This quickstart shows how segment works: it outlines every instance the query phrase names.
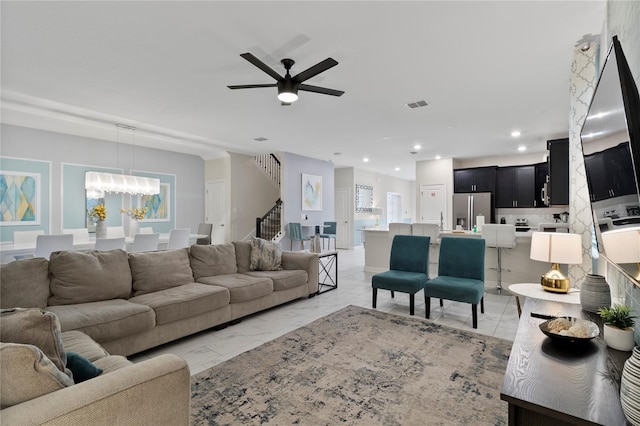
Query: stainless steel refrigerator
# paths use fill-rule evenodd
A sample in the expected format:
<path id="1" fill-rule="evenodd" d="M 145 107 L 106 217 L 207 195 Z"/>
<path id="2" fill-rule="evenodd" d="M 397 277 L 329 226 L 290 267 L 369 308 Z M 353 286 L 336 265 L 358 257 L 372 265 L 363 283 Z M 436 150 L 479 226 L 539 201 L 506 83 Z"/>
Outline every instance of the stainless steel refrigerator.
<path id="1" fill-rule="evenodd" d="M 493 219 L 493 202 L 491 193 L 456 193 L 453 197 L 453 221 L 454 229 L 460 224 L 463 230 L 472 230 L 476 222 L 477 216 L 484 215 L 484 223 L 492 223 Z"/>

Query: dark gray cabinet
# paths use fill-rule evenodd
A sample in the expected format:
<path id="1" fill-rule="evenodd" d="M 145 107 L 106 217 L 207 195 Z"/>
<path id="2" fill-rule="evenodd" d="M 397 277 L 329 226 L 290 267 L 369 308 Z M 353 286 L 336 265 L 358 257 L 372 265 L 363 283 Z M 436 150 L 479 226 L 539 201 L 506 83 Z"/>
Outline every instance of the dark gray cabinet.
<path id="1" fill-rule="evenodd" d="M 534 165 L 535 169 L 535 207 L 546 207 L 546 202 L 545 198 L 546 196 L 543 191 L 548 180 L 548 162 L 540 163 Z"/>
<path id="2" fill-rule="evenodd" d="M 585 156 L 585 166 L 587 177 L 591 191 L 591 201 L 599 201 L 615 197 L 626 195 L 636 194 L 636 188 L 632 163 L 628 143 L 623 143 L 611 148 L 592 154 Z"/>
<path id="3" fill-rule="evenodd" d="M 499 167 L 496 172 L 496 208 L 515 208 L 536 207 L 535 197 L 535 165 L 528 165 L 526 166 Z"/>
<path id="4" fill-rule="evenodd" d="M 495 191 L 496 167 L 492 166 L 490 167 L 485 167 L 462 169 L 454 170 L 454 192 L 457 193 L 482 192 L 490 192 L 494 193 Z"/>
<path id="5" fill-rule="evenodd" d="M 547 148 L 549 152 L 549 183 L 548 188 L 549 194 L 549 206 L 562 206 L 569 205 L 569 138 L 563 139 L 551 140 L 547 141 Z"/>

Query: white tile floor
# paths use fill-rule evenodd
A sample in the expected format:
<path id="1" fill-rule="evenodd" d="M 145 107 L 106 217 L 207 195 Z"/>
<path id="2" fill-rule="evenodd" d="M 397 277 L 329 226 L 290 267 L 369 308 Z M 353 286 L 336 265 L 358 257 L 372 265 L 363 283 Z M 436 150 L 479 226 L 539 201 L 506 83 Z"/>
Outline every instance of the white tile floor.
<path id="1" fill-rule="evenodd" d="M 372 297 L 371 274 L 363 272 L 364 258 L 364 251 L 362 247 L 357 247 L 353 250 L 339 250 L 339 288 L 309 299 L 300 299 L 245 318 L 239 323 L 218 331 L 208 330 L 130 357 L 135 362 L 150 358 L 163 353 L 174 353 L 188 362 L 192 375 L 197 373 L 324 316 L 351 304 L 371 308 Z M 497 295 L 494 289 L 488 288 L 485 297 L 485 314 L 479 314 L 478 329 L 474 331 L 471 324 L 471 308 L 469 304 L 444 301 L 444 307 L 440 308 L 437 300 L 432 300 L 431 319 L 436 323 L 498 337 L 513 340 L 517 329 L 518 317 L 514 297 L 507 294 Z M 409 298 L 407 294 L 396 293 L 394 300 L 390 296 L 390 292 L 379 291 L 377 310 L 409 316 Z M 415 316 L 424 318 L 424 299 L 421 294 L 416 297 Z"/>

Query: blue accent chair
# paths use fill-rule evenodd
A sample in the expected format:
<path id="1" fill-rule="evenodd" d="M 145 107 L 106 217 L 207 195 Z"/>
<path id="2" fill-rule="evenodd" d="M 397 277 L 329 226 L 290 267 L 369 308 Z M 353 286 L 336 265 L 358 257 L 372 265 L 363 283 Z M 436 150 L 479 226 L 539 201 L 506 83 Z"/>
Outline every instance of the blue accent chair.
<path id="1" fill-rule="evenodd" d="M 429 251 L 430 237 L 406 235 L 396 235 L 392 242 L 390 258 L 390 270 L 372 276 L 373 297 L 372 306 L 375 310 L 377 303 L 377 289 L 390 290 L 393 298 L 395 291 L 410 294 L 410 315 L 414 315 L 415 305 L 415 294 L 424 288 L 428 281 Z"/>
<path id="2" fill-rule="evenodd" d="M 310 237 L 303 236 L 301 224 L 299 223 L 289 222 L 289 237 L 291 244 L 290 250 L 293 250 L 293 241 L 300 241 L 300 250 L 304 250 L 304 241 L 310 241 Z"/>
<path id="3" fill-rule="evenodd" d="M 430 297 L 440 298 L 440 306 L 443 306 L 443 299 L 472 304 L 473 329 L 477 328 L 477 304 L 481 303 L 481 312 L 484 313 L 484 281 L 485 259 L 485 239 L 466 237 L 446 237 L 441 239 L 439 255 L 438 274 L 436 278 L 429 280 L 424 289 L 426 309 L 426 318 L 430 318 Z"/>
<path id="4" fill-rule="evenodd" d="M 330 251 L 330 243 L 332 238 L 334 241 L 334 249 L 336 249 L 336 234 L 337 222 L 325 221 L 323 231 L 320 235 L 321 240 L 322 238 L 323 250 L 324 248 L 324 240 L 328 238 L 328 248 Z"/>

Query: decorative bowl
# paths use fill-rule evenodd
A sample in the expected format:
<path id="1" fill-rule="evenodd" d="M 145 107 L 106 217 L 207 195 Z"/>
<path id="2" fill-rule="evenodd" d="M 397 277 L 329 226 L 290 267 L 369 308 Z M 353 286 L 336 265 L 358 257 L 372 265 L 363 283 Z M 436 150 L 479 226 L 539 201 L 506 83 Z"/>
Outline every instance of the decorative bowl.
<path id="1" fill-rule="evenodd" d="M 540 330 L 554 341 L 570 343 L 580 343 L 587 342 L 598 336 L 600 332 L 598 325 L 593 322 L 579 318 L 571 317 L 555 317 L 544 322 L 539 325 Z M 563 335 L 553 331 L 550 329 L 549 324 L 559 318 L 565 318 L 573 324 L 581 323 L 585 325 L 587 330 L 587 337 L 579 337 L 568 335 Z"/>

